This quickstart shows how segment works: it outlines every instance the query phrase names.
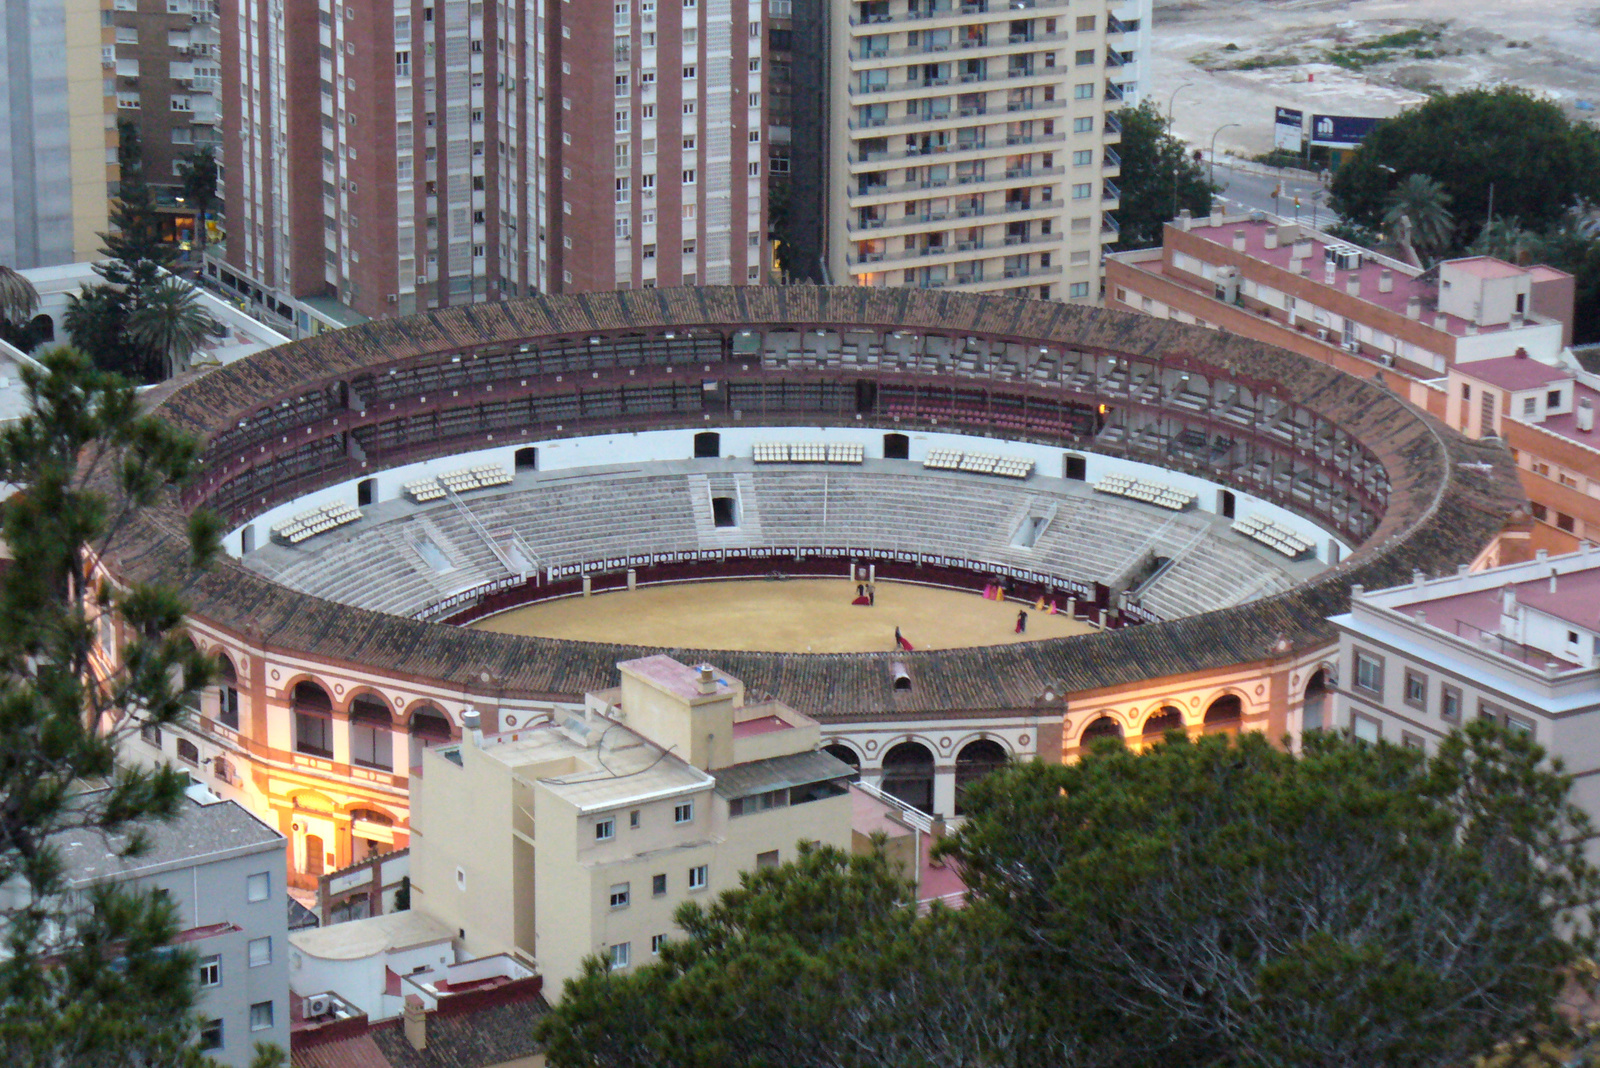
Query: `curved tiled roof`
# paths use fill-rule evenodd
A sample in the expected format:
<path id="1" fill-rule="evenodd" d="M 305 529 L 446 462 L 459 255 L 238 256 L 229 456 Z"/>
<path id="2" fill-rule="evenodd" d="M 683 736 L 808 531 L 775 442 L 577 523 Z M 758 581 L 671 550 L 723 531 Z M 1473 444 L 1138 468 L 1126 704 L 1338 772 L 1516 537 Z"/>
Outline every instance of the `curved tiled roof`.
<path id="1" fill-rule="evenodd" d="M 1414 570 L 1442 573 L 1472 560 L 1523 501 L 1509 457 L 1499 444 L 1467 440 L 1382 388 L 1288 351 L 1218 332 L 1104 309 L 991 296 L 892 289 L 785 287 L 654 290 L 533 298 L 444 310 L 401 320 L 373 322 L 268 350 L 178 388 L 157 410 L 180 426 L 209 439 L 267 405 L 376 369 L 416 365 L 446 354 L 543 338 L 753 326 L 966 334 L 1158 360 L 1183 359 L 1305 405 L 1342 428 L 1382 462 L 1391 481 L 1386 509 L 1373 535 L 1341 564 L 1287 593 L 1201 615 L 1094 635 L 991 647 L 917 653 L 775 654 L 695 649 L 664 649 L 682 661 L 713 661 L 759 692 L 774 694 L 825 720 L 901 713 L 931 715 L 1033 707 L 1045 691 L 1063 694 L 1253 662 L 1332 641 L 1326 617 L 1344 611 L 1352 583 L 1377 588 L 1409 580 Z M 111 552 L 112 567 L 126 578 L 181 582 L 194 614 L 272 648 L 365 664 L 377 670 L 477 689 L 487 673 L 498 691 L 531 696 L 569 696 L 614 684 L 616 662 L 661 650 L 622 645 L 517 637 L 387 616 L 296 593 L 227 558 L 202 575 L 187 571 L 183 513 L 176 505 L 146 513 Z M 910 691 L 893 690 L 890 661 L 906 661 L 916 683 Z"/>

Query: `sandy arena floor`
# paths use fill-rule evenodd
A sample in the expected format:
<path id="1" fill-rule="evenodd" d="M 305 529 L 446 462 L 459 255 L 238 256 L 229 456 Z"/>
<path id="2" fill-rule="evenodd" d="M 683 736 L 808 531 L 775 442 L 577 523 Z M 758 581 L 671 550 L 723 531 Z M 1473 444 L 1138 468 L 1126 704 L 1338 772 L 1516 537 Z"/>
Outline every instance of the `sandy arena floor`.
<path id="1" fill-rule="evenodd" d="M 698 582 L 568 598 L 517 608 L 474 624 L 475 628 L 524 635 L 659 646 L 820 653 L 892 650 L 896 625 L 918 650 L 990 645 L 1084 633 L 1094 629 L 1086 624 L 1030 610 L 1026 635 L 1012 632 L 1020 604 L 985 600 L 977 594 L 880 581 L 874 607 L 853 606 L 854 584 L 842 579 L 744 580 Z"/>

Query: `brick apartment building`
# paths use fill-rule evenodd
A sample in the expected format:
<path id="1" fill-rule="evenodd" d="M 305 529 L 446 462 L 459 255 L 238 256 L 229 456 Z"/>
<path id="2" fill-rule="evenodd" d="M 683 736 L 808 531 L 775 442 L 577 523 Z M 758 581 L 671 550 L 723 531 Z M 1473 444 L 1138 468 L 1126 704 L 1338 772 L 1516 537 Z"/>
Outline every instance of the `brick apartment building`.
<path id="1" fill-rule="evenodd" d="M 308 300 L 374 318 L 533 293 L 758 280 L 770 262 L 765 243 L 765 121 L 761 96 L 764 29 L 759 6 L 744 0 L 612 0 L 569 0 L 549 8 L 526 1 L 410 0 L 396 4 L 359 0 L 221 0 L 227 114 L 229 242 L 212 275 L 263 309 L 305 327 Z"/>
<path id="2" fill-rule="evenodd" d="M 1379 376 L 1398 393 L 1442 416 L 1442 395 L 1419 384 L 1442 377 L 1456 364 L 1510 356 L 1520 349 L 1543 362 L 1554 362 L 1570 342 L 1574 287 L 1572 276 L 1545 266 L 1522 268 L 1485 257 L 1445 262 L 1430 272 L 1341 242 L 1311 227 L 1259 213 L 1178 220 L 1165 226 L 1162 247 L 1107 256 L 1107 306 L 1219 328 L 1290 349 L 1365 377 Z"/>

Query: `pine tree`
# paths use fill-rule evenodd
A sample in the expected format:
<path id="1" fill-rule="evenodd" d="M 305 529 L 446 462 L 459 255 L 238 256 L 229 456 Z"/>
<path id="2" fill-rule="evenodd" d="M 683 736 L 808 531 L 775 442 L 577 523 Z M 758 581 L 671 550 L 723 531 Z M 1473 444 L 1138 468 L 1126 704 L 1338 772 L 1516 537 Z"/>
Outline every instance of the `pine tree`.
<path id="1" fill-rule="evenodd" d="M 213 667 L 183 634 L 184 607 L 177 590 L 156 586 L 112 587 L 96 567 L 101 554 L 126 536 L 137 512 L 155 503 L 193 469 L 197 445 L 160 420 L 140 412 L 133 386 L 67 348 L 43 354 L 42 367 L 21 370 L 31 413 L 0 432 L 0 478 L 20 488 L 0 505 L 0 528 L 14 561 L 0 578 L 0 885 L 11 891 L 0 914 L 6 944 L 0 960 L 0 1058 L 29 1066 L 182 1065 L 203 1063 L 194 1046 L 192 958 L 170 947 L 176 923 L 171 907 L 154 895 L 115 886 L 78 894 L 69 887 L 57 851 L 60 836 L 69 832 L 106 834 L 128 856 L 148 848 L 141 824 L 176 813 L 187 777 L 175 769 L 140 770 L 117 764 L 118 746 L 132 731 L 176 723 L 186 715 L 186 701 L 211 679 Z M 218 523 L 203 511 L 190 519 L 191 564 L 202 568 L 217 550 Z M 121 625 L 114 672 L 98 647 L 114 621 Z"/>

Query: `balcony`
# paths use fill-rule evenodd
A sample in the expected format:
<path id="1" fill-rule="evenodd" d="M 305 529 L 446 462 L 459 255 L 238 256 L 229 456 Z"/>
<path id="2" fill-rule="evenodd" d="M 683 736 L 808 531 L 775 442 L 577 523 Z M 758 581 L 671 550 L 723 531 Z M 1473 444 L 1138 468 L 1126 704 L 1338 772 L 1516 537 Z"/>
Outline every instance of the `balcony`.
<path id="1" fill-rule="evenodd" d="M 1102 224 L 1101 231 L 1102 235 L 1116 235 L 1120 233 L 1120 226 L 1113 215 L 1109 212 L 1102 212 Z"/>
<path id="2" fill-rule="evenodd" d="M 1125 96 L 1120 85 L 1108 81 L 1103 100 L 1107 102 L 1120 103 L 1125 102 Z"/>
<path id="3" fill-rule="evenodd" d="M 1120 119 L 1113 113 L 1108 113 L 1105 117 L 1105 122 L 1102 133 L 1107 136 L 1115 135 L 1120 137 L 1123 131 Z"/>
<path id="4" fill-rule="evenodd" d="M 1122 162 L 1120 156 L 1114 149 L 1108 147 L 1104 149 L 1103 169 L 1108 170 L 1120 170 Z"/>
<path id="5" fill-rule="evenodd" d="M 1115 203 L 1120 201 L 1120 190 L 1116 184 L 1107 179 L 1103 184 L 1102 201 L 1109 202 Z"/>

